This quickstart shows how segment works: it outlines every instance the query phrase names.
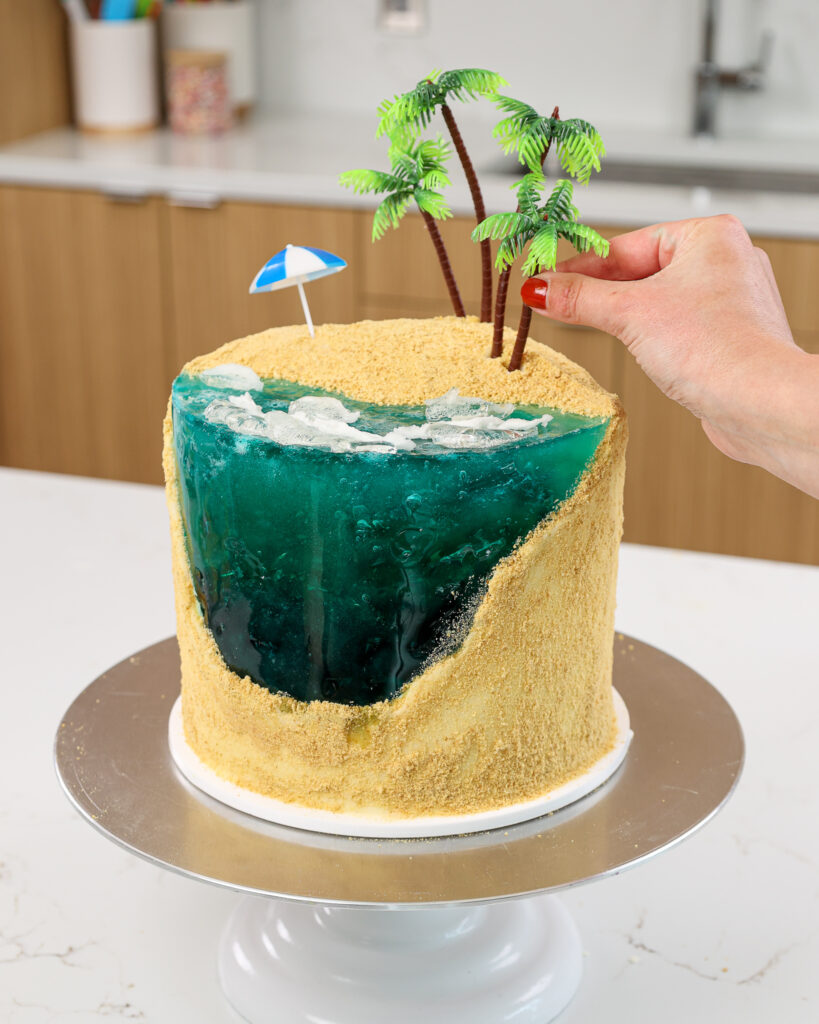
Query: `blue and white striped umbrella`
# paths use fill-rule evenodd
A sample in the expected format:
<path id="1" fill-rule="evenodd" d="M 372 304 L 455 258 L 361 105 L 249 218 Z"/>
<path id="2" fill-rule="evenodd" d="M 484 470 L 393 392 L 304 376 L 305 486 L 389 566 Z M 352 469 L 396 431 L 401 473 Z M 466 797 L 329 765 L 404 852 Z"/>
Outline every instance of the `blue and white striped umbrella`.
<path id="1" fill-rule="evenodd" d="M 311 336 L 315 334 L 312 320 L 303 287 L 304 283 L 344 270 L 347 265 L 343 259 L 327 251 L 318 248 L 289 245 L 274 255 L 258 272 L 249 289 L 250 294 L 273 291 L 294 285 L 298 287 L 300 297 L 305 317 Z"/>

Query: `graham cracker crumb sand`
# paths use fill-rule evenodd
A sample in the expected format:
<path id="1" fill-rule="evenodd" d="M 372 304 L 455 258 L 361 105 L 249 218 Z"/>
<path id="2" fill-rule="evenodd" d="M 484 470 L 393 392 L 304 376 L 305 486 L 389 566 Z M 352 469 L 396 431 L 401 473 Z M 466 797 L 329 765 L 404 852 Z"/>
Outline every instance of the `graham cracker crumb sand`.
<path id="1" fill-rule="evenodd" d="M 528 344 L 523 370 L 509 374 L 502 360 L 488 359 L 492 325 L 452 317 L 427 320 L 400 320 L 319 327 L 313 340 L 302 326 L 273 329 L 232 343 L 188 363 L 185 370 L 195 373 L 227 361 L 243 364 L 261 374 L 340 392 L 358 400 L 388 404 L 419 404 L 456 386 L 465 395 L 520 404 L 539 404 L 610 420 L 595 459 L 570 497 L 495 569 L 470 629 L 456 649 L 424 670 L 395 699 L 362 708 L 317 701 L 305 703 L 271 692 L 229 671 L 204 623 L 192 586 L 184 542 L 170 415 L 166 418 L 164 459 L 171 529 L 186 738 L 197 754 L 221 776 L 254 791 L 303 806 L 389 818 L 476 812 L 538 797 L 585 770 L 610 748 L 615 738 L 611 680 L 615 580 L 621 527 L 626 424 L 620 403 L 571 360 L 533 341 Z"/>

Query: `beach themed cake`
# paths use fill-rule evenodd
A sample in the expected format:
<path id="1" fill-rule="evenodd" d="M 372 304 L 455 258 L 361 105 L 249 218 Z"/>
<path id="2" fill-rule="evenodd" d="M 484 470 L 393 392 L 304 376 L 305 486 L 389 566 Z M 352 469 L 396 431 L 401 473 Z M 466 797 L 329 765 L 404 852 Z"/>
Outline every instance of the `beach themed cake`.
<path id="1" fill-rule="evenodd" d="M 198 758 L 223 779 L 282 802 L 325 811 L 393 818 L 479 812 L 537 798 L 588 769 L 612 747 L 615 735 L 611 679 L 616 565 L 621 530 L 626 424 L 620 403 L 566 357 L 530 341 L 522 371 L 510 374 L 502 360 L 487 358 L 493 326 L 463 316 L 319 326 L 278 328 L 235 341 L 186 365 L 175 382 L 165 426 L 164 460 L 171 525 L 185 739 Z"/>
<path id="2" fill-rule="evenodd" d="M 348 170 L 339 180 L 357 193 L 381 196 L 372 221 L 374 241 L 415 207 L 428 231 L 455 316 L 313 327 L 304 285 L 346 267 L 345 261 L 323 249 L 288 244 L 257 273 L 251 293 L 297 285 L 307 325 L 274 329 L 236 341 L 188 363 L 175 382 L 165 426 L 164 462 L 171 523 L 182 681 L 182 721 L 172 719 L 171 748 L 210 774 L 202 787 L 219 796 L 223 781 L 240 788 L 224 798 L 238 806 L 248 792 L 269 799 L 260 815 L 293 824 L 290 807 L 313 814 L 306 826 L 334 832 L 342 815 L 357 822 L 457 819 L 479 829 L 489 813 L 505 807 L 511 821 L 545 812 L 545 801 L 583 776 L 587 792 L 614 771 L 628 744 L 627 716 L 612 692 L 613 624 L 617 555 L 621 531 L 626 424 L 620 403 L 565 357 L 528 339 L 532 311 L 525 307 L 514 333 L 504 325 L 511 266 L 522 256 L 525 276 L 555 267 L 559 240 L 605 259 L 609 242 L 578 220 L 569 177 L 547 186 L 543 162 L 552 147 L 565 174 L 584 184 L 600 166 L 601 138 L 589 122 L 548 115 L 497 91 L 506 82 L 494 72 L 474 68 L 434 73 L 379 108 L 378 134 L 388 138 L 389 170 Z M 486 216 L 481 190 L 450 104 L 481 97 L 489 98 L 504 115 L 493 134 L 522 164 L 514 211 Z M 475 211 L 476 270 L 480 267 L 480 319 L 467 316 L 440 227 L 451 214 L 444 192 L 453 148 L 463 168 Z M 452 142 L 422 134 L 440 112 Z M 493 298 L 492 242 L 498 276 Z"/>

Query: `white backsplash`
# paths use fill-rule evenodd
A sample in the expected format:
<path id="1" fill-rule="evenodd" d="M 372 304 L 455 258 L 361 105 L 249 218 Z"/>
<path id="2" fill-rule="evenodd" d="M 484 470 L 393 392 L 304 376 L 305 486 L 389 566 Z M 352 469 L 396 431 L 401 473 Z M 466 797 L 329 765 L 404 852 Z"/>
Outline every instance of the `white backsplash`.
<path id="1" fill-rule="evenodd" d="M 573 3 L 523 0 L 427 0 L 428 28 L 422 35 L 403 37 L 385 34 L 376 27 L 377 0 L 257 0 L 262 104 L 270 110 L 372 112 L 380 99 L 410 87 L 432 68 L 483 66 L 500 71 L 509 81 L 508 92 L 546 110 L 558 103 L 564 116 L 583 116 L 601 127 L 687 135 L 691 126 L 694 69 L 700 57 L 703 1 L 695 0 L 587 0 Z M 718 114 L 719 135 L 734 137 L 819 138 L 819 0 L 723 0 L 717 53 L 721 62 L 735 66 L 755 57 L 763 27 L 775 33 L 774 51 L 766 88 L 758 94 L 722 94 Z"/>

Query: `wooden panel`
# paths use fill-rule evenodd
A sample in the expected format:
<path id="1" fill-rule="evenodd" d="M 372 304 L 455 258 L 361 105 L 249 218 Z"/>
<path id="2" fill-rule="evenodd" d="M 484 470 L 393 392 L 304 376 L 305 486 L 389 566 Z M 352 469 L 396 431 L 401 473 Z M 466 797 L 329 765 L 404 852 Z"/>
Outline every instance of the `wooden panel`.
<path id="1" fill-rule="evenodd" d="M 191 358 L 231 340 L 273 326 L 302 322 L 303 316 L 296 288 L 263 295 L 248 296 L 249 285 L 264 262 L 289 242 L 326 248 L 349 261 L 347 270 L 307 286 L 311 311 L 315 322 L 351 322 L 357 318 L 357 301 L 362 267 L 356 255 L 355 211 L 349 211 L 230 202 L 211 210 L 170 206 L 166 208 L 170 279 L 173 284 L 171 318 L 172 330 L 171 357 L 175 371 Z"/>
<path id="2" fill-rule="evenodd" d="M 407 215 L 397 230 L 390 230 L 377 242 L 371 242 L 372 215 L 363 213 L 359 218 L 358 227 L 365 297 L 385 301 L 400 309 L 400 299 L 433 301 L 430 315 L 452 314 L 452 307 L 429 235 L 420 216 L 416 214 Z M 467 313 L 477 315 L 480 311 L 480 262 L 479 247 L 471 241 L 470 235 L 474 225 L 474 219 L 454 218 L 441 225 L 441 232 Z"/>
<path id="3" fill-rule="evenodd" d="M 819 562 L 819 503 L 762 470 L 729 460 L 709 443 L 697 419 L 661 394 L 629 355 L 625 356 L 621 394 L 629 417 L 630 436 L 626 480 L 625 539 L 641 543 L 807 563 Z"/>
<path id="4" fill-rule="evenodd" d="M 160 481 L 161 424 L 170 383 L 165 357 L 161 297 L 160 201 L 131 204 L 114 203 L 98 194 L 8 187 L 0 189 L 3 230 L 0 237 L 0 450 L 4 463 L 28 468 L 150 482 Z"/>
<path id="5" fill-rule="evenodd" d="M 757 237 L 753 241 L 768 253 L 791 326 L 796 331 L 806 331 L 819 332 L 819 242 L 814 241 Z"/>
<path id="6" fill-rule="evenodd" d="M 8 142 L 24 136 L 68 123 L 70 114 L 66 19 L 59 3 L 53 0 L 0 0 L 0 96 L 4 97 L 0 109 L 0 143 Z"/>
<path id="7" fill-rule="evenodd" d="M 819 330 L 814 331 L 794 330 L 794 337 L 798 345 L 806 351 L 819 355 Z"/>

